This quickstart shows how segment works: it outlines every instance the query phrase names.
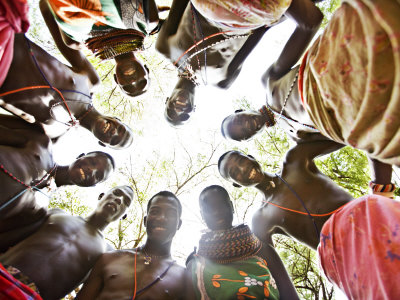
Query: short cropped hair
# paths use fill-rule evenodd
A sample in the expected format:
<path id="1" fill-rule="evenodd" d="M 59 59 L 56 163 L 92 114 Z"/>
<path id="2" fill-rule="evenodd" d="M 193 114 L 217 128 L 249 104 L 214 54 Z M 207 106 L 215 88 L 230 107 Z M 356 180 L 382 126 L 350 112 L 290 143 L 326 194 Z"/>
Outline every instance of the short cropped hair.
<path id="1" fill-rule="evenodd" d="M 220 165 L 222 161 L 228 153 L 238 153 L 240 152 L 233 150 L 229 150 L 231 151 L 228 151 L 221 155 L 218 161 L 218 170 L 220 167 Z"/>
<path id="2" fill-rule="evenodd" d="M 199 203 L 201 206 L 202 201 L 201 199 L 203 194 L 210 190 L 214 189 L 219 191 L 220 192 L 225 196 L 228 201 L 230 200 L 230 198 L 229 194 L 225 188 L 219 185 L 211 185 L 202 190 L 199 196 Z"/>
<path id="3" fill-rule="evenodd" d="M 115 161 L 113 157 L 109 154 L 105 152 L 99 151 L 92 151 L 87 153 L 84 155 L 95 154 L 99 154 L 104 156 L 110 160 L 114 171 L 115 169 Z"/>
<path id="4" fill-rule="evenodd" d="M 147 212 L 149 211 L 151 204 L 152 201 L 155 197 L 160 196 L 172 198 L 177 202 L 178 206 L 178 211 L 179 217 L 181 217 L 182 211 L 182 206 L 180 201 L 175 194 L 169 191 L 161 191 L 152 196 L 148 202 L 147 207 Z"/>

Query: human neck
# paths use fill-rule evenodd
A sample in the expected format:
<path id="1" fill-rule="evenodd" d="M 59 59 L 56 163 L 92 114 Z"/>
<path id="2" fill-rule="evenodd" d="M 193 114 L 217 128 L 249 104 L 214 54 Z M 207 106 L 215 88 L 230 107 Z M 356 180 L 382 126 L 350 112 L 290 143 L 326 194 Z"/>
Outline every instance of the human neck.
<path id="1" fill-rule="evenodd" d="M 69 176 L 69 171 L 68 173 L 69 166 L 58 166 L 57 171 L 55 175 L 55 182 L 57 187 L 67 185 L 72 185 L 74 184 L 71 180 Z"/>
<path id="2" fill-rule="evenodd" d="M 161 244 L 147 239 L 145 243 L 141 248 L 149 255 L 160 256 L 166 256 L 170 255 L 170 253 L 171 245 L 172 241 L 165 243 Z"/>
<path id="3" fill-rule="evenodd" d="M 134 56 L 134 52 L 126 52 L 128 53 L 124 53 L 114 57 L 114 59 L 117 64 L 121 63 L 125 60 L 127 59 L 129 60 L 136 59 L 135 54 Z"/>
<path id="4" fill-rule="evenodd" d="M 88 113 L 87 113 L 85 117 L 80 121 L 80 125 L 90 131 L 94 128 L 96 120 L 101 114 L 94 108 Z"/>
<path id="5" fill-rule="evenodd" d="M 175 89 L 182 89 L 186 90 L 191 93 L 194 93 L 195 89 L 195 85 L 192 81 L 185 78 L 180 78 L 175 87 Z"/>
<path id="6" fill-rule="evenodd" d="M 97 213 L 93 213 L 86 218 L 87 224 L 101 232 L 108 226 L 109 222 L 104 219 L 104 217 L 101 217 L 96 214 Z"/>
<path id="7" fill-rule="evenodd" d="M 276 182 L 275 181 L 277 177 L 270 174 L 266 172 L 263 172 L 263 177 L 261 182 L 255 186 L 257 189 L 264 193 L 269 194 L 274 187 L 276 186 Z"/>

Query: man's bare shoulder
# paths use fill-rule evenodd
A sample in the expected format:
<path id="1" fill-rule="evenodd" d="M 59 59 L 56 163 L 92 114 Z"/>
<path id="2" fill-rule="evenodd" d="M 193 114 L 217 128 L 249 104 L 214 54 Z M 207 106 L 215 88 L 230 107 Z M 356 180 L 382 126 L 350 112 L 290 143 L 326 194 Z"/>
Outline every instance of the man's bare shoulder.
<path id="1" fill-rule="evenodd" d="M 129 259 L 135 255 L 135 249 L 124 249 L 120 250 L 113 250 L 102 254 L 98 261 L 99 264 L 108 264 L 112 262 L 116 262 L 122 260 Z"/>
<path id="2" fill-rule="evenodd" d="M 171 268 L 171 271 L 175 273 L 176 274 L 178 275 L 176 276 L 184 276 L 185 272 L 186 269 L 182 266 L 175 262 L 174 263 Z"/>

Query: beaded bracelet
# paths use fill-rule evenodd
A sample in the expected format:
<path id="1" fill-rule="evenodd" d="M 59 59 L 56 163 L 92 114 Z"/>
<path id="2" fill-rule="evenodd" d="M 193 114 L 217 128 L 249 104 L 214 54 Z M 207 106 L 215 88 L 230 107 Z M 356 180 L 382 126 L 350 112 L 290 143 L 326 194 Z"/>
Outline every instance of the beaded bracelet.
<path id="1" fill-rule="evenodd" d="M 372 181 L 370 181 L 369 184 L 370 189 L 374 192 L 393 192 L 396 188 L 395 184 L 378 184 Z"/>
<path id="2" fill-rule="evenodd" d="M 274 114 L 268 107 L 264 105 L 259 110 L 261 114 L 267 117 L 267 119 L 266 123 L 267 127 L 271 127 L 275 125 L 276 123 L 275 119 Z"/>
<path id="3" fill-rule="evenodd" d="M 379 184 L 375 183 L 372 181 L 369 182 L 369 187 L 371 191 L 372 194 L 378 195 L 385 196 L 389 198 L 394 198 L 394 191 L 396 188 L 395 184 Z"/>

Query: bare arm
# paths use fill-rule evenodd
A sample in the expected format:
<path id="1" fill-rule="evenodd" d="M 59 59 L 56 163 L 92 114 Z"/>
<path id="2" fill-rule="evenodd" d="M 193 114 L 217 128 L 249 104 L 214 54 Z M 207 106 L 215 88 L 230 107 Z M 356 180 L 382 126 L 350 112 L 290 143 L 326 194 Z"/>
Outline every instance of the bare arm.
<path id="1" fill-rule="evenodd" d="M 188 0 L 174 0 L 171 6 L 169 14 L 166 20 L 163 24 L 157 38 L 156 45 L 156 49 L 161 53 L 165 55 L 169 56 L 169 51 L 168 40 L 170 36 L 174 35 L 177 31 L 178 27 L 180 23 L 185 10 L 189 2 Z"/>
<path id="2" fill-rule="evenodd" d="M 195 291 L 193 286 L 192 273 L 192 267 L 193 259 L 187 266 L 185 273 L 185 299 L 189 300 L 196 299 Z"/>
<path id="3" fill-rule="evenodd" d="M 263 82 L 266 83 L 268 77 L 275 79 L 279 78 L 286 74 L 299 60 L 307 48 L 312 39 L 318 30 L 324 15 L 320 11 L 311 0 L 293 0 L 289 8 L 285 14 L 288 18 L 292 19 L 297 25 L 295 30 L 290 37 L 276 62 L 269 68 L 263 76 Z"/>
<path id="4" fill-rule="evenodd" d="M 392 171 L 392 165 L 386 164 L 379 161 L 375 159 L 368 157 L 370 166 L 371 166 L 371 180 L 376 183 L 381 184 L 389 184 L 391 183 Z"/>
<path id="5" fill-rule="evenodd" d="M 292 282 L 279 256 L 272 245 L 272 240 L 270 243 L 266 243 L 262 242 L 262 247 L 258 254 L 261 257 L 267 261 L 268 267 L 271 273 L 277 284 L 280 296 L 280 299 L 284 300 L 286 299 L 290 300 L 299 299 L 298 295 Z"/>
<path id="6" fill-rule="evenodd" d="M 319 156 L 325 155 L 338 150 L 345 146 L 343 145 L 331 140 L 320 140 L 304 143 L 298 144 L 289 150 L 287 153 L 285 161 L 287 163 L 296 161 L 300 162 L 304 162 L 306 163 L 311 161 L 315 158 Z"/>
<path id="7" fill-rule="evenodd" d="M 93 300 L 97 299 L 101 292 L 103 288 L 103 270 L 107 260 L 107 254 L 103 254 L 98 260 L 92 270 L 88 278 L 77 295 L 75 299 L 80 300 L 78 299 L 85 300 L 89 300 L 93 299 Z"/>
<path id="8" fill-rule="evenodd" d="M 56 45 L 62 54 L 67 60 L 71 65 L 74 72 L 87 75 L 89 79 L 93 86 L 100 84 L 100 79 L 95 69 L 80 50 L 73 49 L 66 45 L 65 39 L 71 40 L 63 34 L 60 30 L 48 5 L 47 0 L 40 0 L 40 9 L 45 22 L 54 40 Z"/>

